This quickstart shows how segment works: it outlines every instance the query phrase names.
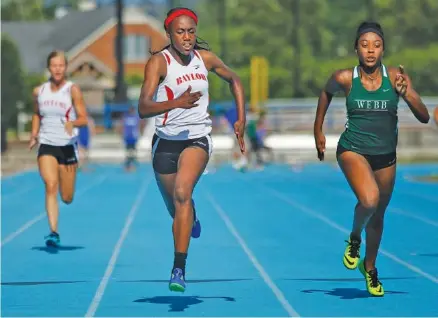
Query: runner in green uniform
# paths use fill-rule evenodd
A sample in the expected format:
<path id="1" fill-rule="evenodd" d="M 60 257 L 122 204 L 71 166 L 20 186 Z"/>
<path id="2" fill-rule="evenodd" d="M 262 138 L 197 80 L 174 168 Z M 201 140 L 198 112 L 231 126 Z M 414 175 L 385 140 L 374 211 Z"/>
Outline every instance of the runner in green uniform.
<path id="1" fill-rule="evenodd" d="M 254 154 L 256 157 L 256 161 L 257 165 L 260 164 L 259 153 L 259 145 L 257 137 L 257 127 L 258 119 L 259 115 L 256 112 L 250 111 L 247 117 L 246 135 L 250 142 L 249 153 L 249 160 L 252 161 L 251 159 Z"/>
<path id="2" fill-rule="evenodd" d="M 339 165 L 357 198 L 353 226 L 343 258 L 344 265 L 349 269 L 359 268 L 366 281 L 367 290 L 374 296 L 383 296 L 384 290 L 378 276 L 375 264 L 383 230 L 384 213 L 391 197 L 395 181 L 396 169 L 396 151 L 398 135 L 398 126 L 397 112 L 399 97 L 403 98 L 417 119 L 423 123 L 428 123 L 430 117 L 427 109 L 414 89 L 408 75 L 404 73 L 403 67 L 396 68 L 383 66 L 382 59 L 384 48 L 384 35 L 380 24 L 372 22 L 364 22 L 359 27 L 356 34 L 355 49 L 359 59 L 359 65 L 349 69 L 338 70 L 331 76 L 319 98 L 314 125 L 314 136 L 319 159 L 324 160 L 325 140 L 322 128 L 325 115 L 333 95 L 341 91 L 346 95 L 347 117 L 346 128 L 338 143 L 337 158 Z M 361 233 L 364 228 L 366 233 L 366 245 L 365 258 L 360 260 Z"/>

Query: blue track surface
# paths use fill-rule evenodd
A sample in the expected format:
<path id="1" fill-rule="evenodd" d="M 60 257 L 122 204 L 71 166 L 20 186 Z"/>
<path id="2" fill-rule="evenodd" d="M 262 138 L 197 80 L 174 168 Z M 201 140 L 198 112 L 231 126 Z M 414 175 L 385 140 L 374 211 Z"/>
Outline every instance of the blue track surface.
<path id="1" fill-rule="evenodd" d="M 408 177 L 438 171 L 438 165 L 399 166 L 396 189 L 386 217 L 384 238 L 377 266 L 387 294 L 382 298 L 369 297 L 362 277 L 358 271 L 347 271 L 342 264 L 344 246 L 351 225 L 355 200 L 343 176 L 336 167 L 326 164 L 304 165 L 302 171 L 294 171 L 285 166 L 271 166 L 260 172 L 238 173 L 227 165 L 203 177 L 196 190 L 195 199 L 203 230 L 201 238 L 191 242 L 187 267 L 188 288 L 183 295 L 169 292 L 167 285 L 173 258 L 173 242 L 171 234 L 171 223 L 154 180 L 151 167 L 145 164 L 135 174 L 125 174 L 119 166 L 99 166 L 92 172 L 79 174 L 75 201 L 69 206 L 61 205 L 60 228 L 62 247 L 56 252 L 45 248 L 43 238 L 48 229 L 44 208 L 43 186 L 37 172 L 29 172 L 2 179 L 2 211 L 1 238 L 2 242 L 1 299 L 2 316 L 235 316 L 391 316 L 396 317 L 417 316 L 438 316 L 438 184 L 408 181 Z"/>

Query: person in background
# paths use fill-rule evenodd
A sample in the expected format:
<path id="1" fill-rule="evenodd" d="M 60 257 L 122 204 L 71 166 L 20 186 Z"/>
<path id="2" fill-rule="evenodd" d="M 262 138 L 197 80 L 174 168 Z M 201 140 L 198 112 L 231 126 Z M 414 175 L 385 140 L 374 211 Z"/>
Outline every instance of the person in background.
<path id="1" fill-rule="evenodd" d="M 86 165 L 87 166 L 89 162 L 89 152 L 90 142 L 91 136 L 94 136 L 96 132 L 95 129 L 95 123 L 92 117 L 88 115 L 88 125 L 86 126 L 79 127 L 78 141 L 79 151 L 79 164 L 78 169 L 83 171 L 87 169 Z"/>
<path id="2" fill-rule="evenodd" d="M 119 131 L 121 132 L 125 147 L 126 153 L 124 164 L 125 171 L 129 172 L 131 171 L 135 171 L 138 162 L 137 153 L 137 147 L 138 141 L 141 135 L 141 131 L 143 126 L 142 121 L 138 115 L 136 108 L 134 106 L 130 106 L 128 110 L 122 117 L 120 124 Z"/>
<path id="3" fill-rule="evenodd" d="M 266 145 L 265 140 L 267 133 L 266 112 L 261 110 L 260 115 L 257 124 L 256 131 L 256 135 L 258 146 L 259 152 L 264 150 L 264 151 L 268 152 L 269 156 L 269 161 L 273 162 L 273 153 L 272 149 L 268 146 Z M 266 164 L 266 163 L 260 155 L 259 154 L 261 164 Z"/>
<path id="4" fill-rule="evenodd" d="M 81 90 L 78 85 L 66 79 L 66 71 L 68 62 L 65 53 L 61 51 L 52 51 L 47 58 L 47 67 L 50 73 L 50 79 L 33 89 L 34 111 L 32 118 L 32 127 L 29 150 L 38 145 L 37 159 L 39 172 L 45 188 L 45 202 L 50 232 L 45 238 L 46 246 L 58 247 L 60 243 L 60 236 L 58 230 L 59 212 L 58 193 L 65 204 L 72 204 L 75 191 L 78 159 L 77 142 L 78 128 L 88 124 L 88 117 Z"/>

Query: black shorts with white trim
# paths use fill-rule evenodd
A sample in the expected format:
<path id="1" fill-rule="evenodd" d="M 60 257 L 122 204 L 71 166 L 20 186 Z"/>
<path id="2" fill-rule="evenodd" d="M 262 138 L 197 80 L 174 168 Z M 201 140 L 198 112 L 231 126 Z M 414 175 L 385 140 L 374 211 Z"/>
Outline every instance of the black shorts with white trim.
<path id="1" fill-rule="evenodd" d="M 57 146 L 45 144 L 40 144 L 38 151 L 38 157 L 45 156 L 50 156 L 55 157 L 59 165 L 73 165 L 78 163 L 78 156 L 77 145 L 73 144 L 62 146 Z"/>
<path id="2" fill-rule="evenodd" d="M 152 162 L 154 171 L 160 174 L 172 174 L 177 172 L 179 156 L 186 148 L 193 147 L 197 147 L 203 149 L 208 155 L 210 158 L 212 151 L 212 141 L 210 135 L 194 139 L 182 140 L 168 140 L 159 137 L 155 134 L 152 140 Z"/>

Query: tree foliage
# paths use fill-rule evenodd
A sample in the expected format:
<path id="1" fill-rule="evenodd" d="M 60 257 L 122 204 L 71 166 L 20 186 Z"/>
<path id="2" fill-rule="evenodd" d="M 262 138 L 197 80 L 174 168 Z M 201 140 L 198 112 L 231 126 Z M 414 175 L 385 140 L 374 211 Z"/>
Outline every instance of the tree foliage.
<path id="1" fill-rule="evenodd" d="M 78 7 L 78 0 L 62 0 L 58 1 L 32 0 L 3 0 L 1 5 L 2 21 L 39 21 L 50 20 L 55 17 L 55 12 L 56 8 L 62 5 L 68 7 L 75 9 Z"/>
<path id="2" fill-rule="evenodd" d="M 26 89 L 20 61 L 18 49 L 12 40 L 7 35 L 1 34 L 1 50 L 2 48 L 1 61 L 2 76 L 1 87 L 1 125 L 10 126 L 14 127 L 16 123 L 17 107 L 17 102 L 24 102 L 25 91 Z"/>
<path id="3" fill-rule="evenodd" d="M 357 27 L 364 20 L 375 20 L 382 25 L 385 35 L 385 50 L 384 63 L 391 66 L 404 65 L 416 88 L 423 95 L 436 95 L 438 80 L 434 75 L 438 70 L 438 0 L 375 0 L 357 1 L 335 0 L 199 0 L 189 2 L 180 1 L 180 5 L 189 5 L 196 2 L 195 9 L 200 18 L 198 34 L 209 43 L 213 51 L 240 75 L 245 87 L 246 96 L 249 101 L 251 77 L 250 65 L 252 56 L 263 56 L 269 61 L 269 98 L 316 97 L 331 73 L 340 68 L 352 67 L 358 63 L 353 46 Z M 45 1 L 41 0 L 4 0 L 2 4 L 2 20 L 46 20 L 54 18 L 54 5 L 78 6 L 76 0 Z M 215 75 L 210 75 L 210 94 L 213 101 L 230 100 L 232 96 L 226 84 Z M 41 77 L 26 79 L 25 87 L 30 88 L 39 81 Z M 139 78 L 127 78 L 128 83 L 139 85 Z M 224 2 L 226 7 L 225 21 L 221 12 Z M 222 47 L 221 34 L 226 36 L 225 47 Z M 30 101 L 26 101 L 26 107 L 31 107 Z"/>
<path id="4" fill-rule="evenodd" d="M 374 20 L 382 25 L 385 35 L 385 50 L 384 63 L 391 66 L 404 65 L 411 76 L 418 91 L 424 95 L 434 95 L 438 80 L 432 75 L 438 71 L 438 18 L 438 0 L 369 0 L 365 1 L 325 0 L 268 0 L 264 1 L 242 0 L 225 0 L 227 5 L 225 27 L 220 17 L 221 0 L 203 0 L 196 8 L 200 21 L 198 32 L 200 36 L 208 41 L 214 52 L 218 55 L 241 76 L 248 99 L 250 95 L 250 62 L 252 56 L 264 56 L 269 62 L 269 98 L 315 97 L 330 74 L 340 68 L 352 67 L 358 63 L 353 46 L 357 27 L 365 20 Z M 231 99 L 231 93 L 223 94 L 223 82 L 212 74 L 211 78 L 211 94 L 213 100 Z M 220 34 L 225 31 L 226 37 L 226 55 L 221 51 Z"/>

